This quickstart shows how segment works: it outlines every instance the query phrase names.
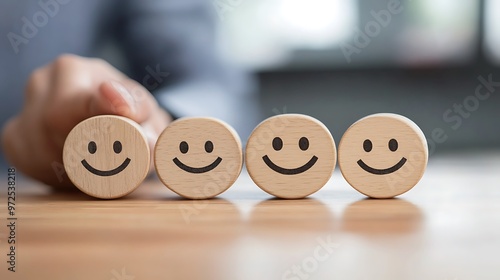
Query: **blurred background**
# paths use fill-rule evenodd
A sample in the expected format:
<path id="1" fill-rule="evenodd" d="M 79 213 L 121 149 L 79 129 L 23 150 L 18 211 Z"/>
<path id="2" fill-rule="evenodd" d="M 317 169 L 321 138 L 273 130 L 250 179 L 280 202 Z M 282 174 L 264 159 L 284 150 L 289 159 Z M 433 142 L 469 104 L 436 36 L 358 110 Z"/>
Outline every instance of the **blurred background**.
<path id="1" fill-rule="evenodd" d="M 495 90 L 486 100 L 478 100 L 474 93 L 480 84 L 479 77 L 500 81 L 500 16 L 500 1 L 450 0 L 388 1 L 348 0 L 256 0 L 242 2 L 230 12 L 225 13 L 221 28 L 226 53 L 241 64 L 257 72 L 260 80 L 260 101 L 265 117 L 284 111 L 305 113 L 318 118 L 328 126 L 337 142 L 348 127 L 359 118 L 376 112 L 391 112 L 405 115 L 417 123 L 427 136 L 432 154 L 462 150 L 500 148 L 500 126 L 496 123 L 500 118 L 500 89 Z M 434 131 L 435 136 L 443 134 L 446 140 L 431 137 Z"/>
<path id="2" fill-rule="evenodd" d="M 259 85 L 256 95 L 260 108 L 260 120 L 279 113 L 304 113 L 317 118 L 327 124 L 338 144 L 343 133 L 353 122 L 369 114 L 380 112 L 391 112 L 405 115 L 417 123 L 428 137 L 432 155 L 465 150 L 500 148 L 500 86 L 482 86 L 480 99 L 476 94 L 476 88 L 487 80 L 500 81 L 500 16 L 500 1 L 490 0 L 416 0 L 412 1 L 352 0 L 210 0 L 219 25 L 218 46 L 223 57 L 254 73 Z M 1 92 L 0 125 L 21 108 L 22 93 Z M 109 59 L 113 60 L 113 52 L 108 51 Z"/>

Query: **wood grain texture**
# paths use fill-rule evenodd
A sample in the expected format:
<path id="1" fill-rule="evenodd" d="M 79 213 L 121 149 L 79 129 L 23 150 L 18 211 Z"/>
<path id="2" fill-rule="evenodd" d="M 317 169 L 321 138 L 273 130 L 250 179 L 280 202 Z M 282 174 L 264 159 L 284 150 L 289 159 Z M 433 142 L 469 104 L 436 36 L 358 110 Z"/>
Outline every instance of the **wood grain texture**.
<path id="1" fill-rule="evenodd" d="M 226 123 L 213 118 L 192 117 L 179 119 L 170 124 L 159 137 L 155 147 L 154 160 L 157 173 L 160 179 L 169 189 L 186 198 L 197 199 L 203 199 L 215 197 L 233 185 L 242 170 L 243 160 L 241 140 L 235 130 Z"/>
<path id="2" fill-rule="evenodd" d="M 407 118 L 396 114 L 374 114 L 361 119 L 353 124 L 343 135 L 339 145 L 339 167 L 344 177 L 353 188 L 370 197 L 377 198 L 390 198 L 408 191 L 416 185 L 424 174 L 427 165 L 428 157 L 427 143 L 424 134 L 416 124 Z"/>
<path id="3" fill-rule="evenodd" d="M 6 225 L 7 211 L 5 186 L 0 192 L 0 250 L 3 260 L 0 266 L 0 279 L 79 280 L 97 279 L 116 280 L 165 279 L 249 280 L 303 279 L 295 271 L 310 280 L 337 279 L 410 280 L 425 279 L 447 280 L 500 279 L 498 252 L 500 245 L 500 187 L 500 151 L 488 151 L 432 157 L 427 170 L 417 187 L 395 199 L 368 199 L 348 185 L 339 172 L 335 172 L 332 178 L 322 189 L 305 199 L 292 200 L 274 199 L 257 188 L 244 170 L 233 186 L 214 200 L 185 200 L 167 189 L 155 178 L 145 180 L 140 188 L 122 199 L 112 200 L 95 199 L 80 192 L 54 193 L 39 183 L 18 178 L 16 199 L 18 264 L 16 273 L 8 272 L 6 262 L 8 229 Z M 5 169 L 0 175 L 0 182 L 6 182 Z"/>
<path id="4" fill-rule="evenodd" d="M 276 197 L 293 199 L 306 197 L 322 188 L 331 176 L 336 164 L 336 149 L 334 140 L 328 129 L 319 121 L 309 116 L 297 114 L 283 114 L 266 119 L 256 127 L 248 139 L 245 153 L 246 167 L 252 179 L 261 189 Z"/>
<path id="5" fill-rule="evenodd" d="M 69 178 L 81 191 L 93 197 L 107 199 L 117 198 L 127 195 L 138 187 L 148 174 L 150 163 L 150 152 L 146 138 L 138 124 L 129 119 L 122 117 L 105 115 L 91 118 L 83 121 L 73 128 L 66 139 L 63 150 L 63 163 Z"/>

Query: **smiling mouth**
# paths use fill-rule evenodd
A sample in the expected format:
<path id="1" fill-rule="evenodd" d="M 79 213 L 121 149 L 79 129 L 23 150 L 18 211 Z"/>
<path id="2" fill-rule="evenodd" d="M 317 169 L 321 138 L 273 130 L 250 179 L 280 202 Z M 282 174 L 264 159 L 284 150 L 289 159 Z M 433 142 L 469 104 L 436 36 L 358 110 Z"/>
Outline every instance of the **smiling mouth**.
<path id="1" fill-rule="evenodd" d="M 96 169 L 89 164 L 86 160 L 82 160 L 81 162 L 82 164 L 87 170 L 95 175 L 102 176 L 112 176 L 117 174 L 123 171 L 129 164 L 131 160 L 127 157 L 124 162 L 121 165 L 114 169 L 105 171 Z"/>
<path id="2" fill-rule="evenodd" d="M 290 169 L 281 167 L 272 162 L 270 158 L 266 155 L 264 157 L 263 155 L 263 160 L 267 166 L 276 172 L 285 175 L 293 175 L 302 173 L 308 170 L 317 162 L 318 158 L 314 156 L 305 164 L 297 168 Z"/>
<path id="3" fill-rule="evenodd" d="M 203 167 L 197 168 L 186 165 L 182 163 L 177 157 L 173 159 L 173 161 L 178 167 L 187 172 L 196 174 L 208 172 L 212 170 L 218 166 L 221 162 L 223 158 L 218 157 L 214 162 L 209 165 Z"/>
<path id="4" fill-rule="evenodd" d="M 357 161 L 358 165 L 364 170 L 370 173 L 377 175 L 384 175 L 392 173 L 397 171 L 398 170 L 406 163 L 407 160 L 404 156 L 398 163 L 391 167 L 386 169 L 379 169 L 373 168 L 364 163 L 361 159 Z"/>

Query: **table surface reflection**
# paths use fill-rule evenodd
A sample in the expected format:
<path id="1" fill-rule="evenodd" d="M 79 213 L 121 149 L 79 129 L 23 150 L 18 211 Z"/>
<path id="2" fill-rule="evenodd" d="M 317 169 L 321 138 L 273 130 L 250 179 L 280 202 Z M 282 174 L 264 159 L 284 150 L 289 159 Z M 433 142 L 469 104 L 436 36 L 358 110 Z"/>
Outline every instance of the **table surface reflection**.
<path id="1" fill-rule="evenodd" d="M 18 181 L 17 194 L 17 273 L 7 272 L 7 226 L 2 226 L 0 230 L 2 262 L 0 269 L 0 279 L 240 279 L 457 279 L 500 279 L 500 152 L 441 156 L 431 159 L 427 172 L 415 188 L 397 199 L 381 200 L 366 199 L 349 186 L 337 170 L 328 184 L 308 199 L 294 200 L 273 199 L 254 185 L 245 171 L 233 187 L 216 199 L 199 201 L 183 200 L 168 190 L 155 178 L 147 180 L 138 190 L 125 198 L 111 201 L 97 200 L 80 193 L 54 193 L 37 183 L 25 180 Z M 6 188 L 2 188 L 0 213 L 3 223 L 7 225 Z"/>

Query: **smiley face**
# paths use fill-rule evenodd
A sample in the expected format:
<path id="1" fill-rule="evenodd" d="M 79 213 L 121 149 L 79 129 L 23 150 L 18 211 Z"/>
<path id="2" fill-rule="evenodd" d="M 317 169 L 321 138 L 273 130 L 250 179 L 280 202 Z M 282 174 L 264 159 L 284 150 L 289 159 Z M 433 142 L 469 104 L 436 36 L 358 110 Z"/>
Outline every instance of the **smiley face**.
<path id="1" fill-rule="evenodd" d="M 303 198 L 315 192 L 325 185 L 331 176 L 336 162 L 336 150 L 334 141 L 328 129 L 319 121 L 309 116 L 297 114 L 285 114 L 269 118 L 257 126 L 248 139 L 246 150 L 246 164 L 248 172 L 255 183 L 263 190 L 275 196 L 283 198 Z"/>
<path id="2" fill-rule="evenodd" d="M 149 170 L 150 155 L 148 143 L 138 124 L 126 118 L 115 116 L 98 116 L 83 121 L 73 128 L 66 139 L 63 150 L 63 162 L 69 178 L 80 190 L 92 196 L 100 198 L 117 198 L 125 195 L 136 189 L 145 178 Z"/>
<path id="3" fill-rule="evenodd" d="M 410 120 L 402 116 L 394 114 L 376 114 L 365 117 L 353 124 L 345 133 L 341 140 L 339 147 L 339 164 L 342 174 L 352 187 L 365 195 L 376 198 L 390 198 L 401 194 L 411 189 L 422 177 L 426 167 L 428 154 L 425 136 L 418 126 Z"/>
<path id="4" fill-rule="evenodd" d="M 285 175 L 292 175 L 299 174 L 305 172 L 315 165 L 314 164 L 318 161 L 318 157 L 314 155 L 311 156 L 310 160 L 306 163 L 299 167 L 293 168 L 285 168 L 277 165 L 270 159 L 268 155 L 262 157 L 265 164 L 271 169 L 278 173 Z M 283 140 L 279 137 L 274 137 L 272 144 L 274 151 L 280 151 L 283 147 Z M 309 147 L 309 141 L 307 137 L 301 137 L 298 142 L 298 145 L 302 151 L 306 151 Z"/>
<path id="5" fill-rule="evenodd" d="M 374 168 L 368 165 L 361 159 L 357 161 L 358 165 L 367 172 L 377 175 L 383 175 L 390 174 L 399 170 L 407 161 L 406 157 L 402 157 L 397 163 L 392 166 L 387 168 L 381 169 Z M 388 143 L 388 149 L 392 152 L 396 152 L 398 148 L 398 140 L 391 138 Z M 366 139 L 363 143 L 363 148 L 365 152 L 370 153 L 372 149 L 373 145 L 371 139 Z"/>
<path id="6" fill-rule="evenodd" d="M 155 167 L 160 180 L 171 190 L 184 197 L 194 199 L 202 199 L 214 197 L 226 190 L 234 183 L 241 171 L 243 162 L 240 139 L 236 132 L 227 123 L 211 118 L 182 118 L 171 123 L 163 132 L 158 139 L 155 150 Z"/>
<path id="7" fill-rule="evenodd" d="M 90 172 L 95 175 L 100 176 L 112 176 L 118 174 L 124 170 L 130 164 L 131 160 L 131 159 L 127 157 L 119 166 L 113 169 L 109 170 L 100 170 L 95 168 L 88 163 L 85 159 L 81 161 L 82 165 Z M 113 144 L 113 151 L 117 154 L 121 153 L 122 149 L 122 145 L 120 141 L 116 140 Z M 97 151 L 97 146 L 96 142 L 92 141 L 90 141 L 88 145 L 88 150 L 90 154 L 95 154 Z"/>
<path id="8" fill-rule="evenodd" d="M 217 157 L 211 164 L 201 167 L 195 167 L 189 166 L 185 164 L 178 159 L 178 157 L 174 157 L 173 161 L 179 168 L 187 172 L 197 174 L 201 173 L 205 173 L 211 171 L 215 168 L 222 162 L 222 158 L 221 157 Z M 182 141 L 179 145 L 179 150 L 182 154 L 186 154 L 189 150 L 189 145 L 186 141 Z M 214 148 L 213 142 L 209 140 L 208 139 L 205 143 L 204 148 L 207 153 L 212 153 Z"/>

